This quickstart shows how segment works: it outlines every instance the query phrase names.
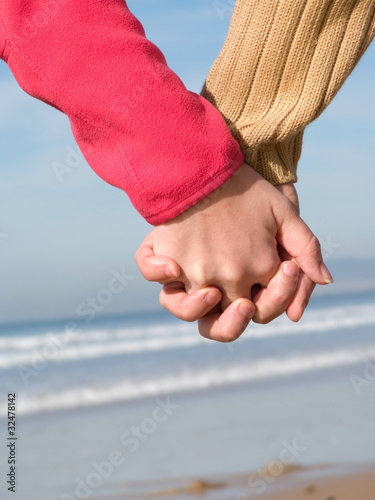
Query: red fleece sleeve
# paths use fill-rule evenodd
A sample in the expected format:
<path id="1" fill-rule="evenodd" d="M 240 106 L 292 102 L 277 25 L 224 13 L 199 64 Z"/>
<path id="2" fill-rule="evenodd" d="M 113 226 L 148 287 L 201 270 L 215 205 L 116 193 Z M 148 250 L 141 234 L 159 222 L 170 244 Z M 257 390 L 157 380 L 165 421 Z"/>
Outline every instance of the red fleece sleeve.
<path id="1" fill-rule="evenodd" d="M 202 199 L 232 176 L 244 159 L 236 141 L 232 138 L 223 119 L 217 110 L 203 98 L 187 90 L 179 78 L 168 68 L 164 56 L 156 46 L 146 39 L 142 25 L 129 11 L 124 0 L 0 0 L 0 57 L 6 61 L 21 87 L 30 94 L 64 112 L 69 118 L 74 136 L 83 154 L 94 171 L 107 182 L 126 191 L 136 209 L 152 224 L 159 224 L 175 217 Z"/>

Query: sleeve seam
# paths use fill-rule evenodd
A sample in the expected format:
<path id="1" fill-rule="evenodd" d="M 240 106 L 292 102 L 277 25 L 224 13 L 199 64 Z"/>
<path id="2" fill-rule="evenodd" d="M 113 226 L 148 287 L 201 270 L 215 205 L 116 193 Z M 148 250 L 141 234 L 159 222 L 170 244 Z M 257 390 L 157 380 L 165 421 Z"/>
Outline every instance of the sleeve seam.
<path id="1" fill-rule="evenodd" d="M 212 184 L 216 184 L 218 178 L 220 178 L 225 175 L 228 171 L 232 171 L 234 176 L 235 171 L 242 165 L 244 157 L 242 152 L 240 150 L 234 159 L 233 158 L 229 166 L 228 166 L 223 170 L 216 174 L 214 178 L 212 177 L 205 182 L 198 190 L 179 200 L 179 201 L 165 209 L 156 213 L 145 215 L 145 218 L 148 219 L 154 218 L 169 212 L 178 206 L 182 204 L 199 193 L 203 191 L 204 193 L 199 197 L 198 195 L 194 205 L 200 201 L 207 196 L 206 189 Z M 222 184 L 218 184 L 214 189 L 215 190 Z M 186 207 L 181 213 L 187 209 Z"/>

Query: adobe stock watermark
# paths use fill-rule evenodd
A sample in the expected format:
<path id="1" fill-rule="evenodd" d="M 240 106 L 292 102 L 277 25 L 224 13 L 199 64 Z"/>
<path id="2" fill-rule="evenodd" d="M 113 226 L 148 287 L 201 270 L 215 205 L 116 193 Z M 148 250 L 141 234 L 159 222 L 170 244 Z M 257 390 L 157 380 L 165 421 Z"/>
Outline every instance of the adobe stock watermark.
<path id="1" fill-rule="evenodd" d="M 359 396 L 362 394 L 363 390 L 371 386 L 375 381 L 375 364 L 368 359 L 362 366 L 362 370 L 360 374 L 352 374 L 350 377 L 350 381 L 355 393 Z"/>
<path id="2" fill-rule="evenodd" d="M 105 461 L 99 462 L 95 461 L 91 463 L 92 471 L 84 479 L 76 478 L 75 483 L 75 490 L 73 495 L 68 494 L 64 494 L 59 498 L 62 500 L 85 500 L 91 497 L 95 491 L 96 491 L 102 486 L 104 481 L 109 479 L 112 475 L 115 469 L 119 467 L 125 463 L 125 458 L 120 450 L 112 450 Z"/>
<path id="3" fill-rule="evenodd" d="M 47 0 L 42 3 L 40 8 L 30 17 L 26 19 L 23 25 L 23 34 L 28 37 L 37 36 L 38 32 L 43 28 L 47 26 L 56 15 L 61 8 L 61 0 Z"/>
<path id="4" fill-rule="evenodd" d="M 52 334 L 47 336 L 47 340 L 44 345 L 40 350 L 34 349 L 30 364 L 18 365 L 17 369 L 25 386 L 29 385 L 31 377 L 36 377 L 48 366 L 49 362 L 58 359 L 61 353 L 82 331 L 78 321 L 69 321 L 65 325 L 63 334 L 58 336 Z M 115 296 L 121 294 L 128 286 L 129 282 L 136 278 L 127 274 L 125 266 L 121 271 L 111 270 L 111 277 L 106 286 L 98 291 L 94 296 L 89 296 L 77 305 L 75 312 L 77 317 L 82 318 L 81 322 L 87 325 L 94 321 L 98 313 L 104 311 L 112 302 Z"/>
<path id="5" fill-rule="evenodd" d="M 149 67 L 141 68 L 139 76 L 139 82 L 131 86 L 130 90 L 126 94 L 122 93 L 116 98 L 111 100 L 111 102 L 107 104 L 107 107 L 112 105 L 112 112 L 117 114 L 122 118 L 128 120 L 131 116 L 135 117 L 144 112 L 144 109 L 153 97 L 154 88 L 159 88 L 164 89 L 166 81 L 168 83 L 171 76 L 171 71 L 166 64 L 157 64 L 151 68 Z"/>
<path id="6" fill-rule="evenodd" d="M 287 472 L 300 456 L 307 448 L 298 444 L 295 438 L 291 444 L 286 440 L 282 442 L 283 447 L 279 454 L 279 458 L 276 460 L 270 461 L 267 465 L 250 475 L 247 481 L 248 491 L 240 493 L 236 496 L 236 500 L 249 500 L 255 496 L 253 495 L 260 495 L 264 493 L 270 484 L 274 483 L 277 478 L 278 477 Z"/>
<path id="7" fill-rule="evenodd" d="M 232 14 L 236 1 L 237 0 L 213 0 L 212 4 L 214 8 L 217 15 L 221 21 L 225 20 L 226 18 L 230 18 Z"/>
<path id="8" fill-rule="evenodd" d="M 85 160 L 82 154 L 77 146 L 74 148 L 70 146 L 65 146 L 65 162 L 63 163 L 56 161 L 51 162 L 51 166 L 57 178 L 59 183 L 63 182 L 65 176 L 75 171 Z"/>
<path id="9" fill-rule="evenodd" d="M 139 426 L 133 426 L 122 434 L 120 438 L 121 443 L 126 446 L 129 453 L 135 453 L 140 447 L 142 443 L 148 440 L 150 436 L 154 434 L 160 424 L 166 422 L 169 417 L 179 408 L 179 404 L 169 402 L 171 397 L 167 396 L 164 403 L 161 399 L 156 399 L 157 406 L 153 409 L 151 417 L 144 418 Z"/>
<path id="10" fill-rule="evenodd" d="M 103 486 L 104 482 L 110 479 L 116 469 L 126 463 L 126 454 L 133 454 L 138 451 L 142 444 L 150 438 L 156 432 L 160 425 L 162 425 L 172 416 L 175 411 L 179 409 L 179 404 L 171 403 L 169 395 L 164 401 L 160 399 L 156 399 L 156 405 L 152 411 L 150 416 L 146 417 L 136 425 L 125 431 L 120 437 L 121 448 L 113 450 L 110 452 L 104 461 L 100 462 L 93 461 L 91 464 L 92 471 L 84 478 L 76 478 L 75 483 L 75 488 L 73 494 L 63 494 L 59 500 L 87 500 Z"/>
<path id="11" fill-rule="evenodd" d="M 335 252 L 335 251 L 341 247 L 341 243 L 336 243 L 332 241 L 332 237 L 333 236 L 329 235 L 324 239 L 320 241 L 323 260 L 326 260 L 332 256 Z"/>

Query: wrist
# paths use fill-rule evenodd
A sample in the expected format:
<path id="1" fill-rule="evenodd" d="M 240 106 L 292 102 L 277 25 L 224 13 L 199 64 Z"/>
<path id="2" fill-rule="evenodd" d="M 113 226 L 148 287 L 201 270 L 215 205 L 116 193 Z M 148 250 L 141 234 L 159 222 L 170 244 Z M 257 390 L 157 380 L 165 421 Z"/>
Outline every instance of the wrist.
<path id="1" fill-rule="evenodd" d="M 251 186 L 258 178 L 263 180 L 263 178 L 244 162 L 230 178 L 200 201 L 186 210 L 176 217 L 164 223 L 163 225 L 168 225 L 182 222 L 196 214 L 202 214 L 204 213 L 208 215 L 212 206 L 229 198 L 230 197 L 240 194 L 251 187 Z"/>

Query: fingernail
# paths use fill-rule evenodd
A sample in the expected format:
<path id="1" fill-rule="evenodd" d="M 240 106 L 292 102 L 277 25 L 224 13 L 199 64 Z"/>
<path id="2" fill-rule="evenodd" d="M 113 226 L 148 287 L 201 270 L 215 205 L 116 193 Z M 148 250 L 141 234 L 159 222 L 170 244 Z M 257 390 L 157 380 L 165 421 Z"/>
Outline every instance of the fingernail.
<path id="1" fill-rule="evenodd" d="M 164 268 L 165 274 L 168 278 L 177 278 L 178 276 L 178 275 L 174 269 L 169 266 L 168 266 Z"/>
<path id="2" fill-rule="evenodd" d="M 296 278 L 299 274 L 299 269 L 297 265 L 291 262 L 286 262 L 283 267 L 283 273 L 292 278 Z"/>
<path id="3" fill-rule="evenodd" d="M 220 297 L 215 294 L 211 292 L 207 292 L 207 290 L 201 290 L 198 292 L 198 296 L 200 300 L 201 299 L 205 300 L 208 305 L 212 305 L 213 306 L 217 304 L 219 302 L 220 298 Z"/>
<path id="4" fill-rule="evenodd" d="M 322 263 L 320 269 L 323 277 L 327 284 L 330 284 L 334 282 L 334 280 L 331 274 L 328 269 L 325 265 L 326 264 Z"/>
<path id="5" fill-rule="evenodd" d="M 215 305 L 220 301 L 220 297 L 219 297 L 215 294 L 210 292 L 206 295 L 205 299 L 208 304 L 213 306 Z"/>
<path id="6" fill-rule="evenodd" d="M 240 307 L 239 305 L 239 310 L 240 312 L 244 317 L 247 320 L 251 319 L 254 313 L 254 309 L 250 306 L 246 304 L 241 303 Z"/>

